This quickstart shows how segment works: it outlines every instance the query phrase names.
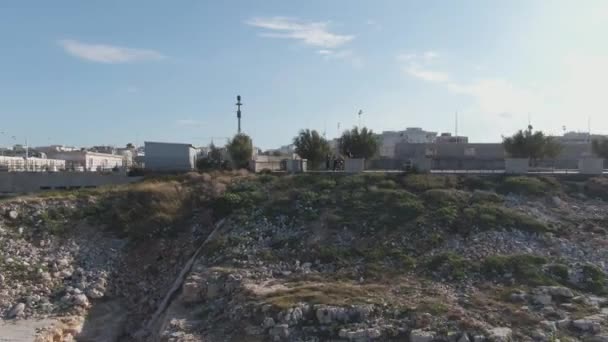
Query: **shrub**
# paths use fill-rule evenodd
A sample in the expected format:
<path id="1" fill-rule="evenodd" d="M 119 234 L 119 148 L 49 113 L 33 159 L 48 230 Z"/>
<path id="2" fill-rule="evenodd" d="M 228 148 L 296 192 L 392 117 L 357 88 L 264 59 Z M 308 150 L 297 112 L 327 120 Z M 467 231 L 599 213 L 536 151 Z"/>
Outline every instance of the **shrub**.
<path id="1" fill-rule="evenodd" d="M 503 197 L 498 194 L 494 192 L 488 191 L 479 190 L 475 190 L 472 195 L 471 198 L 471 202 L 474 203 L 502 203 L 503 201 Z"/>
<path id="2" fill-rule="evenodd" d="M 591 196 L 603 199 L 608 201 L 608 178 L 602 177 L 594 177 L 586 181 L 584 189 L 585 189 L 585 193 Z"/>
<path id="3" fill-rule="evenodd" d="M 607 294 L 607 283 L 606 274 L 599 268 L 591 264 L 587 264 L 582 266 L 582 281 L 581 288 L 587 291 L 592 292 L 598 294 Z"/>
<path id="4" fill-rule="evenodd" d="M 548 231 L 549 227 L 532 217 L 509 208 L 494 204 L 488 203 L 484 204 L 475 204 L 463 210 L 463 217 L 461 228 L 468 228 L 471 226 L 476 226 L 483 229 L 508 228 L 538 233 Z"/>
<path id="5" fill-rule="evenodd" d="M 517 281 L 521 283 L 533 286 L 546 285 L 553 285 L 555 282 L 544 274 L 542 268 L 547 262 L 545 258 L 538 256 L 527 254 L 522 254 L 518 255 L 497 255 L 488 257 L 482 262 L 481 269 L 483 275 L 490 278 L 495 278 L 506 279 L 509 274 Z"/>
<path id="6" fill-rule="evenodd" d="M 458 280 L 465 278 L 467 273 L 473 268 L 473 263 L 465 259 L 460 255 L 450 252 L 445 253 L 433 256 L 426 264 L 426 268 L 431 271 L 437 273 L 442 277 L 445 277 L 449 279 Z"/>
<path id="7" fill-rule="evenodd" d="M 138 240 L 170 235 L 176 233 L 180 222 L 190 210 L 192 199 L 190 192 L 179 183 L 175 181 L 149 181 L 135 184 L 124 190 L 111 193 L 101 199 L 100 208 L 97 212 L 105 213 L 102 218 L 110 228 L 125 236 Z"/>
<path id="8" fill-rule="evenodd" d="M 503 193 L 512 193 L 520 195 L 542 196 L 543 195 L 554 191 L 554 188 L 550 187 L 548 183 L 536 177 L 520 176 L 516 176 L 514 177 L 508 177 L 499 185 L 498 190 Z"/>
<path id="9" fill-rule="evenodd" d="M 547 267 L 547 272 L 556 279 L 561 282 L 565 282 L 568 280 L 569 276 L 569 267 L 563 264 L 552 264 L 548 266 Z"/>
<path id="10" fill-rule="evenodd" d="M 393 180 L 388 179 L 378 182 L 377 186 L 382 189 L 396 189 L 398 186 L 396 182 Z"/>
<path id="11" fill-rule="evenodd" d="M 431 189 L 450 188 L 454 188 L 457 184 L 456 178 L 449 176 L 434 175 L 424 174 L 408 174 L 403 179 L 403 183 L 406 188 L 410 190 L 418 192 L 422 192 Z"/>
<path id="12" fill-rule="evenodd" d="M 243 200 L 241 196 L 237 193 L 232 192 L 224 193 L 224 194 L 212 202 L 212 207 L 215 219 L 226 217 L 239 207 Z"/>
<path id="13" fill-rule="evenodd" d="M 466 205 L 469 199 L 470 195 L 466 192 L 454 189 L 432 189 L 424 192 L 423 196 L 426 204 L 439 207 L 449 205 L 458 206 L 462 206 Z"/>

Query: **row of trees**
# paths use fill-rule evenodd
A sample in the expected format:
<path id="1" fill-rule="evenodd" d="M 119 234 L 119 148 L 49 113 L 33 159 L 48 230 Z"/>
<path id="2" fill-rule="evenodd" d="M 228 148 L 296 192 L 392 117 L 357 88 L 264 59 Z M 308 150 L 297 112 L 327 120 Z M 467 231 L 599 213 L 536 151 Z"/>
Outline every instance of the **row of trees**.
<path id="1" fill-rule="evenodd" d="M 339 153 L 346 157 L 353 158 L 363 158 L 367 159 L 373 157 L 378 152 L 378 142 L 372 131 L 363 126 L 362 130 L 356 127 L 351 130 L 345 131 L 338 141 Z M 307 130 L 301 130 L 299 134 L 294 138 L 293 143 L 295 147 L 295 152 L 301 157 L 308 160 L 312 168 L 317 168 L 331 154 L 331 150 L 328 141 L 320 135 L 318 131 L 306 129 Z"/>
<path id="2" fill-rule="evenodd" d="M 503 145 L 508 155 L 514 158 L 529 158 L 534 164 L 537 160 L 544 159 L 549 159 L 556 158 L 562 150 L 563 146 L 553 138 L 545 135 L 542 131 L 534 131 L 531 125 L 525 130 L 520 130 L 512 136 L 503 139 Z M 592 140 L 592 151 L 597 157 L 608 159 L 608 139 Z"/>
<path id="3" fill-rule="evenodd" d="M 236 135 L 227 143 L 225 147 L 230 157 L 230 162 L 224 158 L 221 150 L 212 143 L 207 158 L 200 159 L 197 163 L 197 168 L 200 170 L 225 169 L 233 168 L 238 169 L 243 168 L 247 168 L 253 154 L 253 145 L 250 137 L 243 133 L 241 133 Z"/>
<path id="4" fill-rule="evenodd" d="M 533 131 L 533 126 L 529 126 L 524 130 L 520 130 L 512 136 L 503 139 L 503 145 L 508 155 L 514 158 L 529 158 L 534 164 L 538 160 L 557 157 L 562 149 L 562 145 L 549 136 L 545 135 L 542 131 Z M 199 161 L 199 169 L 246 168 L 252 157 L 253 149 L 251 138 L 245 134 L 241 133 L 234 136 L 226 146 L 232 165 L 222 158 L 221 150 L 212 144 L 208 157 Z M 365 127 L 361 128 L 355 127 L 353 129 L 345 131 L 338 140 L 339 153 L 344 157 L 369 159 L 376 155 L 378 148 L 378 141 L 372 130 Z M 324 162 L 332 153 L 328 141 L 315 130 L 306 129 L 300 131 L 293 141 L 296 153 L 302 158 L 307 159 L 312 168 L 316 168 Z M 596 156 L 608 159 L 608 139 L 594 140 L 591 148 Z"/>

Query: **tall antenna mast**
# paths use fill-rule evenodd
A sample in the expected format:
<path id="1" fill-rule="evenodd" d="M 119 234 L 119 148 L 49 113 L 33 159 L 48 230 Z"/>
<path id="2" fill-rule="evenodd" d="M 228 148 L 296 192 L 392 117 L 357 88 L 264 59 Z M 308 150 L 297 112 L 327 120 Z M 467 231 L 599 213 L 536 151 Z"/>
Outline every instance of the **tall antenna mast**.
<path id="1" fill-rule="evenodd" d="M 242 133 L 241 132 L 241 107 L 242 105 L 241 100 L 241 96 L 239 95 L 237 95 L 237 104 L 236 102 L 237 107 L 237 111 L 238 127 L 238 134 Z"/>
<path id="2" fill-rule="evenodd" d="M 361 129 L 361 116 L 363 113 L 362 109 L 361 111 L 360 109 L 358 113 L 359 123 L 359 129 Z"/>

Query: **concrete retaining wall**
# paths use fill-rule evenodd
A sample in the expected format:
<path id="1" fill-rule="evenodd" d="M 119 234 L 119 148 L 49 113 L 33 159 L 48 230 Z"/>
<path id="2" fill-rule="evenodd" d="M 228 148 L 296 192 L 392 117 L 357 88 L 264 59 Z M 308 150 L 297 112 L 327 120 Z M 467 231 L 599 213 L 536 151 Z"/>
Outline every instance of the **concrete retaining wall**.
<path id="1" fill-rule="evenodd" d="M 583 158 L 578 160 L 578 165 L 579 173 L 584 174 L 602 174 L 604 169 L 604 159 L 598 158 Z"/>
<path id="2" fill-rule="evenodd" d="M 351 159 L 345 159 L 344 170 L 345 172 L 350 173 L 356 173 L 363 172 L 365 169 L 365 159 L 359 158 L 355 158 Z"/>
<path id="3" fill-rule="evenodd" d="M 0 193 L 20 193 L 35 192 L 43 190 L 60 189 L 91 188 L 107 185 L 114 185 L 132 183 L 141 180 L 141 177 L 129 177 L 124 174 L 105 174 L 89 172 L 55 172 L 51 173 L 31 172 L 0 172 Z"/>
<path id="4" fill-rule="evenodd" d="M 287 172 L 294 173 L 306 172 L 307 170 L 307 160 L 305 159 L 287 159 L 286 162 L 286 168 Z"/>
<path id="5" fill-rule="evenodd" d="M 506 158 L 505 161 L 505 173 L 514 174 L 524 174 L 528 173 L 529 169 L 529 159 L 525 158 Z"/>

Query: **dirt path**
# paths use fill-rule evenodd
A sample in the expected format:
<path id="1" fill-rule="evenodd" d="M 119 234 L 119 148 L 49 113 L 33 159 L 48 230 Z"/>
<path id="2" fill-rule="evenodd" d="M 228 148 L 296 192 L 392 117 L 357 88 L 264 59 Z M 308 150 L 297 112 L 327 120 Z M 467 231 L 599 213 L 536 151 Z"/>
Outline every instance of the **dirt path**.
<path id="1" fill-rule="evenodd" d="M 12 320 L 8 321 L 0 320 L 0 342 L 32 342 L 35 337 L 37 329 L 49 326 L 57 322 L 55 319 L 44 319 L 40 320 L 36 319 L 29 319 L 25 320 Z"/>

